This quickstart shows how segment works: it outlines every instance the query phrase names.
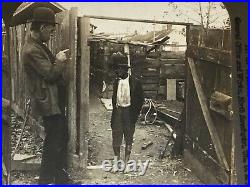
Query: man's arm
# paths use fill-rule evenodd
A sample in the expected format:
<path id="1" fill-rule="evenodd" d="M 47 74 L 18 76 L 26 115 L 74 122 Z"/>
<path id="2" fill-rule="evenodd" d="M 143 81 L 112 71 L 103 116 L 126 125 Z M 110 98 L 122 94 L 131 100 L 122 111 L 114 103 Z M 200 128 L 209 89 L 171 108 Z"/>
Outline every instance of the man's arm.
<path id="1" fill-rule="evenodd" d="M 41 54 L 41 51 L 35 50 L 31 51 L 33 52 L 25 53 L 23 56 L 23 60 L 26 65 L 30 65 L 33 69 L 47 81 L 49 81 L 49 82 L 57 80 L 62 74 L 62 73 L 65 68 L 66 64 L 62 62 L 55 63 L 53 64 Z"/>

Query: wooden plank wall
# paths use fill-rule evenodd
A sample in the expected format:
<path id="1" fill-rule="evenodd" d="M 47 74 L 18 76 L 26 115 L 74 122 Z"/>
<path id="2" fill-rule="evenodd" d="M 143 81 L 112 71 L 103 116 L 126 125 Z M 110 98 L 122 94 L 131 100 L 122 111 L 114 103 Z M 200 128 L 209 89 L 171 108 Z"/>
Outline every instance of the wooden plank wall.
<path id="1" fill-rule="evenodd" d="M 8 100 L 10 100 L 11 93 L 10 92 L 10 72 L 8 54 L 8 49 L 7 39 L 8 41 L 7 33 L 3 33 L 2 36 L 2 45 L 3 43 L 2 50 L 2 98 L 4 98 Z"/>
<path id="2" fill-rule="evenodd" d="M 185 52 L 180 52 L 164 51 L 160 57 L 156 58 L 146 58 L 145 63 L 140 67 L 141 69 L 141 74 L 143 87 L 145 94 L 146 97 L 151 98 L 157 98 L 157 96 L 163 96 L 166 100 L 168 97 L 168 86 L 167 82 L 171 82 L 173 79 L 176 83 L 176 80 L 184 80 L 185 70 L 185 61 L 184 56 Z M 178 85 L 174 85 L 175 90 L 173 90 L 173 94 L 174 94 L 176 99 L 176 91 Z M 178 99 L 182 96 L 177 96 Z M 171 81 L 166 81 L 169 80 Z"/>
<path id="3" fill-rule="evenodd" d="M 232 131 L 232 122 L 229 115 L 227 116 L 220 113 L 220 107 L 214 109 L 211 103 L 214 102 L 215 91 L 224 94 L 229 98 L 232 96 L 231 62 L 230 57 L 231 53 L 230 44 L 230 30 L 208 30 L 207 35 L 204 35 L 198 27 L 191 27 L 188 39 L 188 44 L 187 57 L 194 59 L 195 65 L 201 85 L 206 97 L 206 103 L 207 105 L 220 140 L 228 163 L 230 164 Z M 186 135 L 185 148 L 189 155 L 190 153 L 195 161 L 199 161 L 206 171 L 212 173 L 211 177 L 202 176 L 202 178 L 205 182 L 212 183 L 229 183 L 229 171 L 225 171 L 225 168 L 220 164 L 216 154 L 212 140 L 207 127 L 195 88 L 192 75 L 190 70 L 187 65 L 186 86 L 187 84 L 186 93 Z M 230 105 L 229 105 L 222 110 L 231 110 Z M 201 170 L 197 172 L 201 174 Z M 225 111 L 229 113 L 231 111 Z"/>
<path id="4" fill-rule="evenodd" d="M 28 97 L 26 89 L 27 85 L 26 84 L 26 79 L 24 71 L 22 62 L 21 61 L 21 50 L 25 40 L 26 39 L 29 32 L 30 25 L 28 24 L 23 24 L 25 25 L 20 25 L 15 27 L 11 27 L 10 30 L 10 49 L 11 53 L 10 57 L 11 75 L 11 84 L 12 88 L 11 97 L 13 104 L 17 107 L 15 107 L 19 114 L 22 115 L 24 111 L 25 104 L 27 101 Z"/>
<path id="5" fill-rule="evenodd" d="M 167 84 L 166 86 L 167 79 L 175 79 L 177 83 L 180 79 L 180 81 L 184 81 L 185 63 L 185 52 L 162 51 L 162 55 L 157 52 L 152 52 L 146 56 L 144 52 L 138 54 L 132 53 L 139 47 L 131 47 L 131 57 L 132 75 L 136 77 L 141 80 L 144 91 L 146 97 L 155 99 L 159 96 L 166 100 L 167 91 L 166 90 Z M 105 98 L 111 98 L 113 92 L 112 83 L 109 79 L 113 80 L 115 76 L 113 68 L 108 67 L 111 62 L 111 56 L 114 48 L 108 44 L 104 44 L 104 65 L 103 69 L 106 75 L 104 79 L 106 83 L 107 88 L 103 96 Z M 93 53 L 96 53 L 98 49 L 92 43 L 91 51 L 92 55 L 91 62 L 91 68 L 93 69 L 97 67 L 93 61 Z M 116 50 L 123 47 L 123 45 L 114 45 Z M 178 92 L 181 93 L 182 89 Z M 180 90 L 180 87 L 176 88 Z M 184 95 L 183 93 L 178 95 Z M 176 96 L 179 98 L 182 96 Z"/>

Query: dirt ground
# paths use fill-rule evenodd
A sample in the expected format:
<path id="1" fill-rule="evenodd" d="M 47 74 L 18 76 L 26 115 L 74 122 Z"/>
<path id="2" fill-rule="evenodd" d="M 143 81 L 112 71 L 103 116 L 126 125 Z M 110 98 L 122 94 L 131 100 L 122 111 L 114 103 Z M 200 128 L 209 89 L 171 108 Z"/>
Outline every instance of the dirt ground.
<path id="1" fill-rule="evenodd" d="M 185 167 L 181 159 L 170 159 L 170 152 L 171 144 L 166 153 L 167 157 L 163 159 L 159 159 L 159 153 L 164 149 L 169 133 L 164 126 L 148 125 L 143 125 L 139 121 L 136 126 L 136 131 L 135 131 L 133 148 L 130 159 L 143 161 L 150 160 L 150 164 L 144 176 L 139 176 L 139 172 L 127 173 L 117 172 L 119 173 L 106 172 L 101 169 L 88 169 L 86 175 L 82 182 L 82 183 L 93 184 L 201 184 L 201 183 L 189 168 Z M 97 99 L 91 99 L 90 118 L 90 142 L 89 165 L 101 165 L 102 161 L 106 159 L 113 159 L 113 154 L 111 140 L 111 130 L 110 125 L 111 111 L 107 111 Z M 142 148 L 144 144 L 150 142 L 154 143 L 143 151 Z M 125 145 L 123 144 L 121 151 L 122 158 L 124 158 L 124 149 Z"/>
<path id="2" fill-rule="evenodd" d="M 169 137 L 169 133 L 164 126 L 148 125 L 144 125 L 138 121 L 134 137 L 134 144 L 130 159 L 143 161 L 150 160 L 150 164 L 144 176 L 140 176 L 138 172 L 123 173 L 121 172 L 106 172 L 101 169 L 97 169 L 96 167 L 101 165 L 103 160 L 109 160 L 113 159 L 113 154 L 111 140 L 111 132 L 110 123 L 111 111 L 107 111 L 98 99 L 91 99 L 90 110 L 90 125 L 89 129 L 90 133 L 89 150 L 88 168 L 85 172 L 83 171 L 72 175 L 73 179 L 82 184 L 202 184 L 200 180 L 193 174 L 191 170 L 184 165 L 181 159 L 176 159 L 170 158 L 171 144 L 168 148 L 164 159 L 159 159 L 159 154 L 163 149 Z M 12 174 L 13 178 L 13 184 L 33 184 L 37 183 L 38 177 L 38 171 L 32 172 L 15 172 Z M 150 142 L 154 143 L 144 150 L 141 149 L 143 145 Z M 124 159 L 124 143 L 121 149 L 121 155 Z"/>

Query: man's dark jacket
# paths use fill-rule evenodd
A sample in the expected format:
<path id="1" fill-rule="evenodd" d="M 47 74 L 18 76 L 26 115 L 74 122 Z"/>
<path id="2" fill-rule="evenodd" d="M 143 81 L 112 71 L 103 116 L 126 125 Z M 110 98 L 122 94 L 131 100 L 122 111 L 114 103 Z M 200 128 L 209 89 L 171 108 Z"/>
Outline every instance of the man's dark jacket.
<path id="1" fill-rule="evenodd" d="M 142 86 L 139 80 L 133 77 L 131 77 L 129 78 L 130 90 L 131 103 L 130 110 L 130 117 L 131 123 L 136 123 L 138 117 L 140 113 L 144 100 L 144 96 Z M 111 124 L 113 120 L 113 118 L 116 114 L 116 110 L 117 94 L 118 85 L 119 79 L 116 79 L 114 82 L 113 89 L 113 93 L 112 100 L 113 110 L 111 120 Z"/>
<path id="2" fill-rule="evenodd" d="M 47 47 L 41 42 L 29 37 L 23 47 L 22 52 L 22 61 L 24 65 L 25 71 L 27 75 L 27 83 L 29 96 L 31 100 L 32 109 L 32 113 L 34 117 L 43 116 L 49 116 L 59 114 L 63 113 L 62 112 L 59 105 L 59 97 L 58 86 L 59 82 L 62 82 L 62 77 L 65 67 L 65 63 L 55 63 L 55 58 Z"/>

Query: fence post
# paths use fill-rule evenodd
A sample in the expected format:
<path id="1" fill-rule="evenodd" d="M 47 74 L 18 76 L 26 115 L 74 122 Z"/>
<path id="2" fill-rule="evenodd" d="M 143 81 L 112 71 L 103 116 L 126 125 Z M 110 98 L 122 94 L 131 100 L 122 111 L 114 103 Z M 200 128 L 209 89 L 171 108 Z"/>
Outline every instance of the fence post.
<path id="1" fill-rule="evenodd" d="M 80 72 L 80 107 L 79 136 L 80 145 L 79 149 L 80 163 L 80 167 L 85 168 L 86 168 L 87 164 L 88 148 L 88 140 L 89 112 L 89 79 L 90 57 L 90 49 L 88 45 L 88 38 L 90 34 L 90 21 L 88 17 L 83 17 L 81 18 L 80 19 L 80 37 L 81 51 Z"/>
<path id="2" fill-rule="evenodd" d="M 69 68 L 69 72 L 68 92 L 68 117 L 69 137 L 69 141 L 68 145 L 69 149 L 69 154 L 71 155 L 75 155 L 76 153 L 77 134 L 76 127 L 76 117 L 77 107 L 76 86 L 76 65 L 77 61 L 76 57 L 77 49 L 77 36 L 76 32 L 77 26 L 77 8 L 72 8 L 69 13 L 69 15 L 67 13 L 66 16 L 69 16 L 69 20 L 68 26 L 69 30 L 69 46 L 71 57 L 71 62 L 68 64 Z M 69 161 L 72 165 L 74 158 L 70 156 Z"/>

